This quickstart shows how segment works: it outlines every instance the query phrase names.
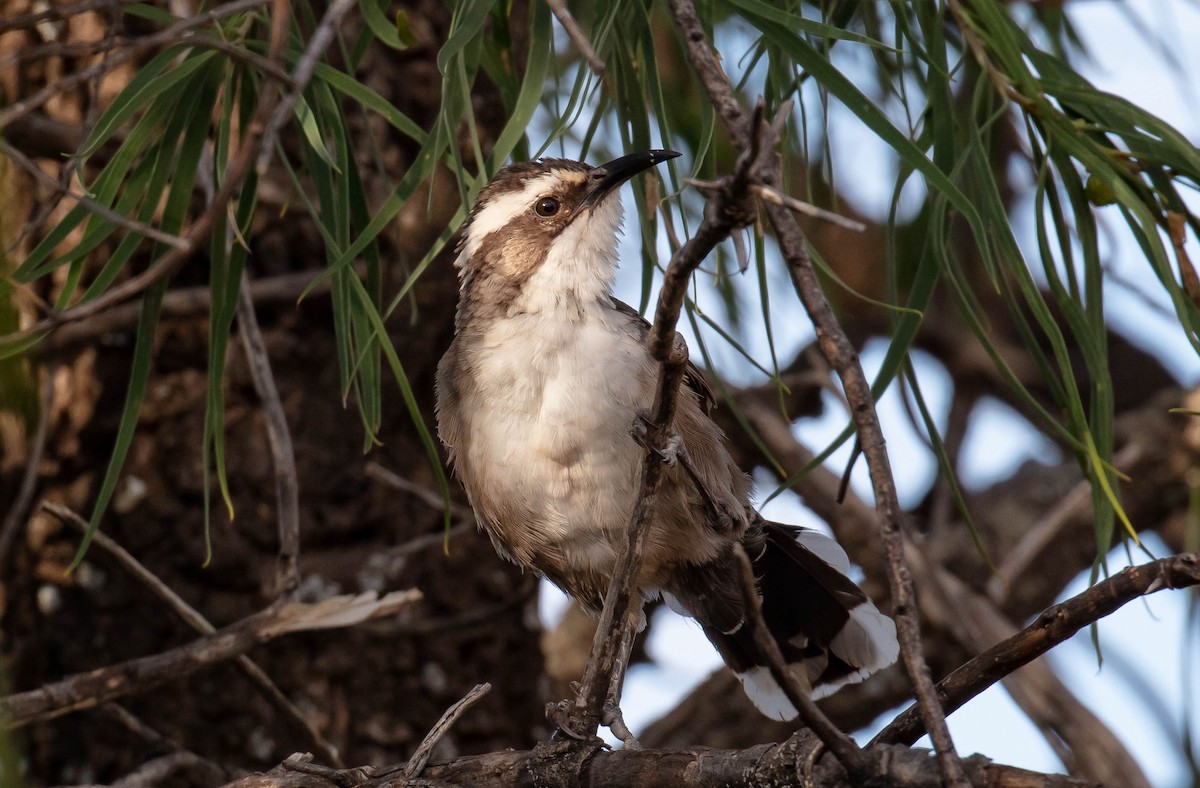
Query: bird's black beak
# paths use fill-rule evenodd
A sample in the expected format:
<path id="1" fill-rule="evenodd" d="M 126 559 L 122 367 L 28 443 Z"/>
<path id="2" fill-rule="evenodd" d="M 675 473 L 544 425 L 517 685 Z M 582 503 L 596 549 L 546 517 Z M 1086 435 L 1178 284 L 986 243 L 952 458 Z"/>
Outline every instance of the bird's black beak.
<path id="1" fill-rule="evenodd" d="M 668 160 L 678 157 L 681 153 L 671 150 L 651 150 L 623 156 L 600 166 L 592 168 L 589 172 L 590 188 L 580 207 L 591 208 L 598 204 L 608 194 L 637 174 Z"/>

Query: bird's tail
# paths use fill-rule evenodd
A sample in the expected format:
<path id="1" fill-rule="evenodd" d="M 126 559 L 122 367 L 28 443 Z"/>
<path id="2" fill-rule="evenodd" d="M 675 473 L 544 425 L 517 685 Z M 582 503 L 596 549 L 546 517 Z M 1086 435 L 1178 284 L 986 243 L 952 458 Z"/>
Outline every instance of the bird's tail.
<path id="1" fill-rule="evenodd" d="M 746 545 L 760 589 L 763 618 L 791 669 L 804 672 L 812 686 L 814 699 L 825 697 L 846 684 L 859 682 L 895 661 L 899 651 L 894 621 L 879 612 L 863 591 L 847 576 L 851 566 L 843 549 L 832 539 L 814 530 L 763 522 L 761 532 L 754 528 Z M 744 624 L 731 633 L 704 624 L 705 632 L 731 669 L 738 675 L 749 698 L 766 716 L 780 720 L 792 720 L 798 713 L 770 674 L 767 659 L 754 644 L 750 626 Z"/>

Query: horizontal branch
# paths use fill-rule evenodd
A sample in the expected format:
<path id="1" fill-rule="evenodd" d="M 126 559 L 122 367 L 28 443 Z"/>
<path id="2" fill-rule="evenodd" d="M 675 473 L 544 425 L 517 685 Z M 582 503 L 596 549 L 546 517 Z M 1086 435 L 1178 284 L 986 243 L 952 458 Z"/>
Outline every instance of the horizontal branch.
<path id="1" fill-rule="evenodd" d="M 470 785 L 484 788 L 532 787 L 550 775 L 557 785 L 602 786 L 616 785 L 727 786 L 768 785 L 804 785 L 816 788 L 841 788 L 853 784 L 812 733 L 805 731 L 784 744 L 762 744 L 739 751 L 700 747 L 672 750 L 656 749 L 601 751 L 581 760 L 574 742 L 543 744 L 531 751 L 509 751 L 466 757 L 427 766 L 419 779 L 422 785 Z M 228 784 L 224 788 L 339 788 L 350 783 L 362 788 L 407 785 L 402 765 L 387 769 L 333 770 L 304 768 L 309 756 L 295 755 L 268 773 L 250 775 Z M 942 784 L 938 766 L 927 750 L 885 746 L 877 748 L 877 784 L 900 788 L 933 788 Z M 1061 775 L 1047 775 L 998 764 L 976 754 L 961 762 L 970 785 L 1003 788 L 1037 785 L 1041 788 L 1081 788 L 1092 783 Z M 393 776 L 374 779 L 367 774 L 388 774 Z"/>
<path id="2" fill-rule="evenodd" d="M 963 665 L 940 682 L 935 689 L 946 713 L 954 711 L 986 689 L 1081 630 L 1137 598 L 1165 589 L 1200 585 L 1200 553 L 1187 553 L 1125 569 L 1074 597 L 1043 612 L 1031 625 Z M 875 737 L 874 742 L 911 744 L 925 732 L 915 708 L 911 706 Z"/>
<path id="3" fill-rule="evenodd" d="M 379 598 L 373 593 L 337 596 L 315 604 L 289 604 L 262 611 L 213 634 L 161 653 L 71 676 L 37 689 L 0 698 L 0 717 L 9 729 L 105 703 L 121 697 L 146 691 L 167 682 L 180 679 L 205 667 L 237 657 L 254 647 L 288 633 L 349 627 L 372 619 L 395 614 L 415 604 L 422 596 L 417 590 L 393 592 Z"/>
<path id="4" fill-rule="evenodd" d="M 43 358 L 62 350 L 100 340 L 108 333 L 134 329 L 142 306 L 137 302 L 120 305 L 80 322 L 65 325 L 34 346 L 33 352 Z M 256 305 L 295 304 L 303 294 L 310 300 L 329 294 L 331 287 L 330 279 L 326 278 L 313 284 L 321 270 L 309 270 L 252 280 L 249 293 Z M 207 314 L 211 306 L 211 287 L 205 285 L 168 290 L 164 297 L 162 307 L 162 317 L 166 319 L 188 318 Z"/>

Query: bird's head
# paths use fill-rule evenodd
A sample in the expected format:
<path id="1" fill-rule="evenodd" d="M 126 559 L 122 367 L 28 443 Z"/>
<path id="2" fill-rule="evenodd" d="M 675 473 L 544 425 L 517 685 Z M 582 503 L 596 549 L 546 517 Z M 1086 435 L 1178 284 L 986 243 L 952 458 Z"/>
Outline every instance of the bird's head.
<path id="1" fill-rule="evenodd" d="M 510 301 L 531 288 L 530 297 L 550 296 L 559 299 L 569 291 L 579 298 L 607 294 L 617 262 L 616 246 L 622 223 L 621 203 L 615 196 L 619 186 L 638 173 L 679 155 L 674 151 L 652 150 L 621 157 L 598 167 L 567 159 L 546 158 L 506 166 L 481 190 L 462 233 L 457 264 L 463 279 L 463 295 L 485 296 L 489 301 Z M 483 288 L 485 293 L 469 293 Z"/>

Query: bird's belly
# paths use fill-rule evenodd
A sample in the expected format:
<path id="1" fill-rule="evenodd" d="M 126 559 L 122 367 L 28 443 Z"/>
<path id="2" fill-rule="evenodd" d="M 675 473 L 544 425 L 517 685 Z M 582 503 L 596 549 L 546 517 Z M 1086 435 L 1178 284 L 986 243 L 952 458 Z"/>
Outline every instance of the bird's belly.
<path id="1" fill-rule="evenodd" d="M 544 335 L 536 331 L 501 330 L 477 369 L 481 389 L 505 394 L 475 403 L 469 450 L 476 472 L 486 474 L 486 487 L 504 503 L 498 518 L 484 511 L 495 536 L 517 557 L 548 573 L 558 563 L 607 575 L 611 571 L 635 497 L 640 449 L 630 434 L 637 412 L 649 406 L 653 392 L 642 381 L 647 378 L 640 366 L 649 363 L 645 349 L 639 344 L 602 326 L 581 326 L 570 335 Z"/>

